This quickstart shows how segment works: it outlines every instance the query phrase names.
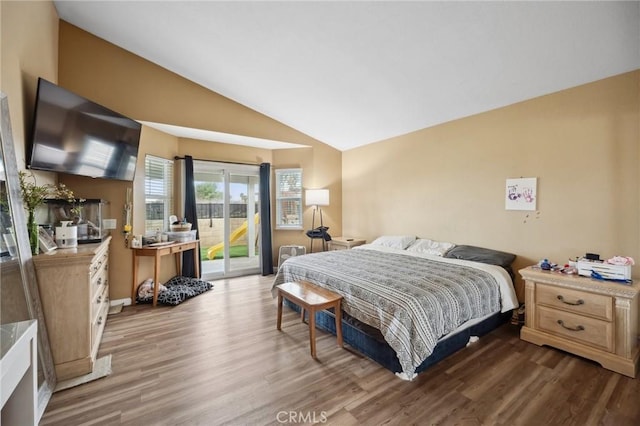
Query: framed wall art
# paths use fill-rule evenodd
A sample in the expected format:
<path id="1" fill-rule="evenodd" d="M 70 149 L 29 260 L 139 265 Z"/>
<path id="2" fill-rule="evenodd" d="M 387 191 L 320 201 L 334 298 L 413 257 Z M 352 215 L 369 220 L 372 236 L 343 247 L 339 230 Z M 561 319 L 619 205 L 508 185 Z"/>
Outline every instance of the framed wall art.
<path id="1" fill-rule="evenodd" d="M 506 189 L 505 208 L 508 210 L 516 210 L 535 211 L 537 203 L 537 178 L 524 178 L 506 179 Z"/>

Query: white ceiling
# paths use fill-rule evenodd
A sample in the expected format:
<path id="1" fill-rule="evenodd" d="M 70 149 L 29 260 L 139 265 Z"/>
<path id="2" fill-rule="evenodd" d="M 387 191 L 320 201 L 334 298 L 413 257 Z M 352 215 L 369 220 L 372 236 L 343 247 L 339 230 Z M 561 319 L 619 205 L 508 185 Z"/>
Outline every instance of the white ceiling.
<path id="1" fill-rule="evenodd" d="M 341 150 L 345 150 L 640 68 L 640 2 L 342 2 L 300 2 L 92 1 L 54 1 L 60 18 L 180 75 Z"/>

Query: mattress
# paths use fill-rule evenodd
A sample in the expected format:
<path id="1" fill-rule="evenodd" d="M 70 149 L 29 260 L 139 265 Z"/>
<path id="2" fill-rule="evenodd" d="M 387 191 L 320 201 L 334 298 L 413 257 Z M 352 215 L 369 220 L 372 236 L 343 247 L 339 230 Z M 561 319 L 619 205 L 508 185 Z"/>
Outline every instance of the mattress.
<path id="1" fill-rule="evenodd" d="M 284 262 L 274 281 L 274 285 L 288 281 L 308 281 L 343 295 L 343 310 L 353 318 L 380 331 L 386 343 L 395 351 L 403 373 L 408 377 L 413 377 L 417 369 L 431 354 L 442 337 L 456 332 L 459 327 L 471 320 L 480 320 L 499 312 L 508 312 L 518 305 L 509 275 L 500 267 L 455 259 L 444 259 L 440 257 L 387 248 L 360 246 L 359 249 L 318 253 L 292 258 Z"/>

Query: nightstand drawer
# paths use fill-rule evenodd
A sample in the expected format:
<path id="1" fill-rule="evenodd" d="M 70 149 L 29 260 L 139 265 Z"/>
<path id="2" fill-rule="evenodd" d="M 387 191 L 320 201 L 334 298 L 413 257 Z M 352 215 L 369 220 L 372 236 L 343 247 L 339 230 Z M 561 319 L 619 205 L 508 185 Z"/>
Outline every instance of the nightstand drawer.
<path id="1" fill-rule="evenodd" d="M 597 319 L 574 314 L 541 306 L 537 307 L 537 323 L 539 329 L 561 337 L 611 352 L 614 352 L 614 338 L 613 323 Z"/>
<path id="2" fill-rule="evenodd" d="M 586 315 L 608 321 L 613 320 L 613 297 L 600 294 L 596 294 L 542 284 L 538 284 L 536 288 L 536 303 L 554 308 L 560 309 L 582 315 Z"/>

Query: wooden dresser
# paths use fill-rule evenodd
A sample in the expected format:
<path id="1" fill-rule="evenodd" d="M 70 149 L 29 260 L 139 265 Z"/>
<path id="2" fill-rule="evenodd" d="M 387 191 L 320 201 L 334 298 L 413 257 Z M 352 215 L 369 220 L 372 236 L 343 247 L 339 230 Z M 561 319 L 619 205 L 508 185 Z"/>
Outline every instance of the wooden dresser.
<path id="1" fill-rule="evenodd" d="M 631 377 L 636 376 L 640 352 L 638 344 L 638 312 L 640 283 L 629 285 L 595 280 L 590 278 L 540 270 L 529 267 L 519 271 L 525 281 L 525 325 L 521 330 L 521 339 L 539 345 L 548 345 L 595 361 L 606 368 Z"/>
<path id="2" fill-rule="evenodd" d="M 93 369 L 108 313 L 109 302 L 108 267 L 110 236 L 104 242 L 92 244 L 82 244 L 73 249 L 58 249 L 46 254 L 41 254 L 33 258 L 37 276 L 42 305 L 58 381 L 90 373 Z"/>

